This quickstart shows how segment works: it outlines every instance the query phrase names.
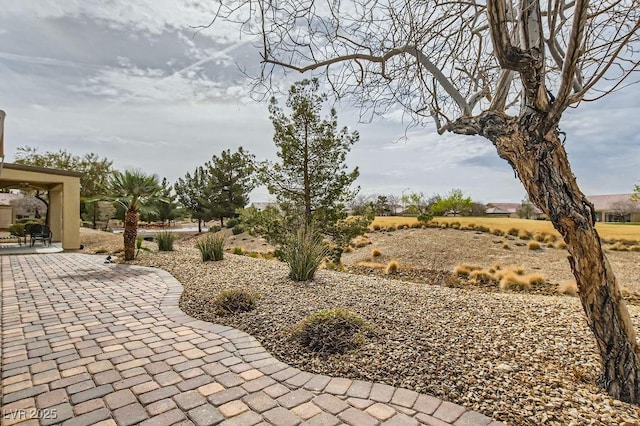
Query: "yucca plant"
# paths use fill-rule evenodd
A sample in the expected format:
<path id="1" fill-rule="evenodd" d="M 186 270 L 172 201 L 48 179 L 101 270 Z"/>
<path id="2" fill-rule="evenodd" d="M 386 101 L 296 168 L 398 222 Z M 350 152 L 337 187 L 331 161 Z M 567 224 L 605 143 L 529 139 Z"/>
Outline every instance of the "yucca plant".
<path id="1" fill-rule="evenodd" d="M 197 241 L 196 246 L 200 251 L 202 256 L 202 261 L 209 261 L 211 260 L 218 261 L 223 259 L 223 252 L 226 235 L 222 232 L 218 232 L 216 233 L 207 235 L 207 236 Z"/>
<path id="2" fill-rule="evenodd" d="M 173 251 L 173 244 L 176 239 L 175 234 L 169 231 L 163 231 L 156 233 L 155 238 L 158 245 L 158 251 Z"/>
<path id="3" fill-rule="evenodd" d="M 323 241 L 321 236 L 311 226 L 304 226 L 291 234 L 282 248 L 283 259 L 290 267 L 289 278 L 298 281 L 307 281 L 313 279 L 315 273 L 325 257 L 328 255 L 328 247 Z"/>

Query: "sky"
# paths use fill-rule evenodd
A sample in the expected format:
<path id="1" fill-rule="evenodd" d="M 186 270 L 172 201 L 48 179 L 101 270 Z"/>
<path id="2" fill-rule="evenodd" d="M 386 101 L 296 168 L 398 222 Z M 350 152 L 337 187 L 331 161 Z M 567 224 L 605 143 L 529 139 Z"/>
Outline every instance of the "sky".
<path id="1" fill-rule="evenodd" d="M 5 2 L 0 9 L 0 108 L 7 113 L 5 128 L 5 161 L 13 161 L 17 146 L 31 146 L 43 151 L 65 150 L 78 155 L 92 152 L 112 160 L 116 169 L 138 168 L 173 182 L 225 150 L 243 147 L 260 159 L 275 159 L 276 153 L 266 103 L 252 99 L 246 75 L 259 70 L 259 50 L 231 24 L 223 24 L 197 32 L 194 27 L 209 23 L 213 14 L 210 1 L 188 0 L 22 0 Z M 359 112 L 346 100 L 336 105 L 340 125 L 360 132 L 360 139 L 349 154 L 347 164 L 359 167 L 361 194 L 446 193 L 457 187 L 478 202 L 519 202 L 525 196 L 523 187 L 505 161 L 498 157 L 491 143 L 481 138 L 438 134 L 433 127 L 408 128 L 397 113 L 366 123 L 358 122 Z M 640 84 L 596 102 L 566 112 L 560 126 L 567 136 L 565 146 L 580 187 L 587 195 L 629 193 L 640 180 Z M 264 187 L 251 193 L 252 202 L 273 200 Z M 279 81 L 283 88 L 295 80 Z"/>

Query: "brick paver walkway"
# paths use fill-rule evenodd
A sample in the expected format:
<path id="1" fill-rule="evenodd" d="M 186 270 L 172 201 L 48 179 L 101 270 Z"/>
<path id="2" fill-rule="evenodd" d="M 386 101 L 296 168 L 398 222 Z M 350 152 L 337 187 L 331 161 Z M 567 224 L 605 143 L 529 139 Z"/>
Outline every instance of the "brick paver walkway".
<path id="1" fill-rule="evenodd" d="M 77 254 L 2 256 L 2 353 L 2 425 L 61 425 L 251 425 L 258 424 L 289 425 L 419 425 L 498 425 L 491 419 L 457 405 L 404 389 L 361 381 L 317 375 L 301 371 L 275 359 L 250 335 L 232 328 L 196 320 L 179 310 L 178 301 L 183 288 L 171 275 L 157 269 L 103 263 L 103 257 Z"/>

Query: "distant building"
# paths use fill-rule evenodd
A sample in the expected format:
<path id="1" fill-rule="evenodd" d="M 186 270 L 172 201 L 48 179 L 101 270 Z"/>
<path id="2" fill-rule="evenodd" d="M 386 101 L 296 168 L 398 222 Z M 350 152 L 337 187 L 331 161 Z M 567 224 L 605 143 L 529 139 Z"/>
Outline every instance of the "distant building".
<path id="1" fill-rule="evenodd" d="M 640 201 L 632 201 L 633 194 L 612 194 L 610 195 L 598 195 L 586 196 L 593 203 L 596 213 L 596 220 L 599 222 L 640 222 Z"/>
<path id="2" fill-rule="evenodd" d="M 523 204 L 520 203 L 488 203 L 485 212 L 486 216 L 503 217 L 520 217 L 519 212 Z M 539 219 L 545 216 L 541 210 L 536 207 L 532 205 L 532 212 L 529 219 Z"/>
<path id="3" fill-rule="evenodd" d="M 587 196 L 588 200 L 593 203 L 596 214 L 596 220 L 599 222 L 640 222 L 640 201 L 632 201 L 633 194 L 612 194 L 608 195 L 595 195 Z M 518 212 L 521 207 L 521 203 L 488 203 L 485 212 L 486 216 L 503 217 L 519 217 Z M 546 217 L 541 210 L 534 206 L 532 219 L 540 219 Z"/>

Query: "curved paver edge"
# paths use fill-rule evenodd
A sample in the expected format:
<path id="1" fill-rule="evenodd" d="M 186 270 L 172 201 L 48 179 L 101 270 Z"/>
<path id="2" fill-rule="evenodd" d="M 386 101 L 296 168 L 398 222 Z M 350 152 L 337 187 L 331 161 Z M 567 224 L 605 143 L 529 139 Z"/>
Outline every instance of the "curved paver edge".
<path id="1" fill-rule="evenodd" d="M 232 346 L 225 348 L 235 356 L 248 363 L 266 375 L 271 376 L 280 372 L 278 379 L 290 387 L 295 387 L 317 392 L 332 394 L 336 396 L 349 396 L 349 388 L 335 391 L 327 388 L 331 380 L 351 380 L 305 372 L 275 358 L 251 335 L 243 331 L 230 327 L 199 320 L 190 316 L 180 309 L 179 303 L 184 287 L 173 275 L 163 269 L 136 265 L 125 265 L 128 267 L 152 270 L 160 277 L 167 287 L 167 291 L 162 298 L 158 306 L 161 311 L 168 319 L 181 325 L 217 334 L 227 339 Z M 426 394 L 419 394 L 428 398 L 433 408 L 424 414 L 433 415 L 441 420 L 459 426 L 470 425 L 481 425 L 498 426 L 503 424 L 475 411 L 470 410 L 463 406 L 442 400 Z M 255 341 L 266 355 L 256 360 L 249 359 L 237 348 L 236 343 Z M 438 416 L 438 411 L 444 408 L 447 413 L 456 413 L 454 417 Z M 396 390 L 401 389 L 408 392 L 416 392 L 403 388 L 393 386 Z M 353 384 L 368 383 L 360 380 L 353 380 Z M 302 381 L 291 380 L 302 375 Z M 387 401 L 378 401 L 384 403 L 392 402 L 390 397 Z M 435 400 L 441 401 L 434 405 Z"/>

